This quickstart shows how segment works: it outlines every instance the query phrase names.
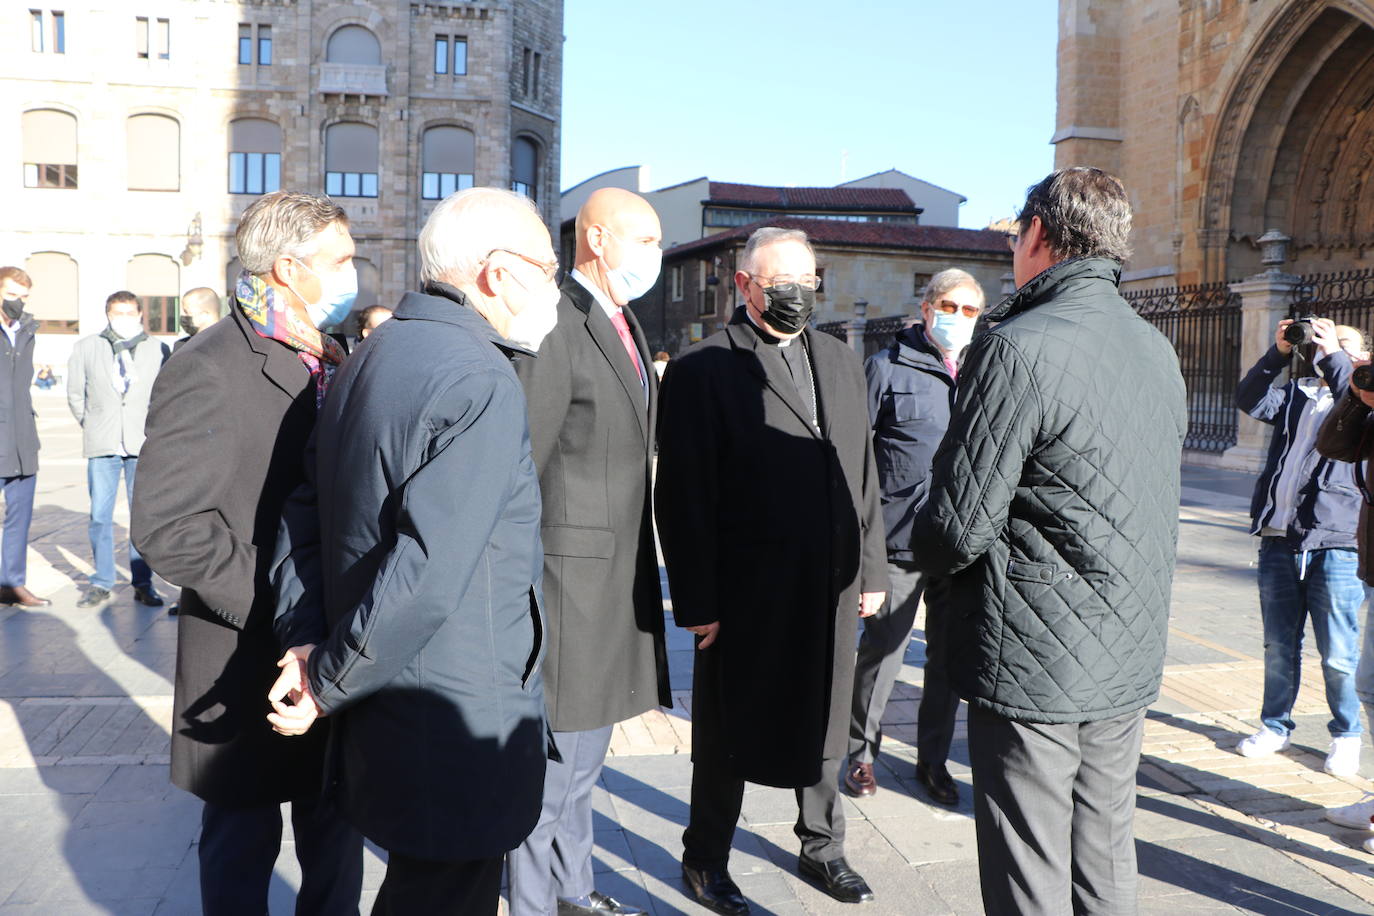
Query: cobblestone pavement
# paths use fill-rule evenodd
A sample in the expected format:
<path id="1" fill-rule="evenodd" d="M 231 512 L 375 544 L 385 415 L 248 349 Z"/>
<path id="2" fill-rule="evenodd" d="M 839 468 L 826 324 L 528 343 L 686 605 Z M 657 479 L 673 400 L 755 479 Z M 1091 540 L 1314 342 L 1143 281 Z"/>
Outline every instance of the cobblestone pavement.
<path id="1" fill-rule="evenodd" d="M 30 586 L 55 601 L 43 611 L 0 610 L 0 824 L 0 914 L 187 914 L 199 912 L 196 855 L 199 803 L 166 780 L 176 623 L 162 611 L 134 604 L 124 577 L 111 604 L 87 611 L 74 608 L 90 564 L 86 530 L 87 493 L 78 432 L 58 393 L 37 395 L 44 452 L 30 554 Z M 1149 712 L 1140 771 L 1136 830 L 1141 876 L 1141 910 L 1147 914 L 1242 912 L 1285 914 L 1374 913 L 1374 859 L 1359 848 L 1366 835 L 1334 828 L 1321 819 L 1321 807 L 1359 800 L 1372 784 L 1323 774 L 1327 714 L 1316 656 L 1307 651 L 1293 747 L 1268 759 L 1248 760 L 1233 753 L 1234 743 L 1257 726 L 1262 671 L 1253 543 L 1244 526 L 1250 481 L 1239 474 L 1186 468 L 1181 544 L 1163 696 Z M 927 803 L 912 779 L 916 706 L 920 696 L 924 642 L 919 618 L 886 720 L 877 796 L 847 801 L 847 856 L 875 887 L 877 902 L 858 908 L 835 903 L 797 876 L 793 793 L 761 787 L 748 789 L 731 868 L 757 913 L 980 914 L 966 744 L 961 721 L 950 763 L 964 798 L 957 810 Z M 669 626 L 675 706 L 616 726 L 611 757 L 596 793 L 598 889 L 659 914 L 703 912 L 684 896 L 677 873 L 690 776 L 690 639 Z M 288 825 L 271 892 L 273 913 L 288 913 L 298 880 Z M 377 850 L 368 851 L 364 913 L 385 869 Z M 121 501 L 116 519 L 122 535 L 128 515 Z M 1374 757 L 1366 748 L 1363 771 L 1374 774 Z"/>

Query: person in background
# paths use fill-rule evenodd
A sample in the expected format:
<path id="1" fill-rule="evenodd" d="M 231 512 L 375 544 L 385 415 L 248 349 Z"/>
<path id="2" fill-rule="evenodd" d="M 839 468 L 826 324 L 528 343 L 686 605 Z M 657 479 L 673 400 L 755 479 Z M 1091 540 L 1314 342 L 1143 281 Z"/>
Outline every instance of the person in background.
<path id="1" fill-rule="evenodd" d="M 173 351 L 177 350 L 187 342 L 197 333 L 206 329 L 221 319 L 222 313 L 220 296 L 208 287 L 198 287 L 185 292 L 181 298 L 179 306 L 179 324 L 185 335 L 174 342 Z"/>
<path id="2" fill-rule="evenodd" d="M 670 359 L 670 355 L 665 351 L 658 351 L 653 358 L 653 364 L 654 370 L 660 381 L 662 378 Z"/>
<path id="3" fill-rule="evenodd" d="M 359 343 L 365 339 L 384 322 L 393 316 L 393 310 L 381 305 L 371 305 L 357 313 L 357 339 Z"/>
<path id="4" fill-rule="evenodd" d="M 35 386 L 43 390 L 48 390 L 56 385 L 57 380 L 50 364 L 44 364 L 38 367 L 34 382 Z"/>
<path id="5" fill-rule="evenodd" d="M 145 332 L 142 304 L 134 294 L 124 289 L 111 294 L 106 301 L 107 328 L 77 341 L 68 362 L 67 402 L 83 433 L 83 454 L 86 459 L 90 508 L 89 535 L 94 567 L 88 587 L 76 606 L 82 609 L 100 606 L 111 598 L 115 579 L 115 555 L 113 513 L 122 474 L 128 501 L 132 504 L 139 454 L 145 439 L 144 429 L 154 382 L 171 350 Z M 132 543 L 128 544 L 129 566 L 135 601 L 157 608 L 165 603 L 153 587 L 151 570 Z"/>
<path id="6" fill-rule="evenodd" d="M 881 490 L 891 590 L 879 613 L 865 619 L 858 649 L 845 786 L 851 796 L 871 796 L 878 789 L 874 771 L 882 737 L 881 721 L 905 655 L 927 579 L 915 565 L 910 544 L 912 522 L 928 490 L 931 461 L 948 425 L 959 365 L 985 304 L 984 293 L 974 277 L 953 267 L 936 274 L 927 284 L 919 311 L 921 321 L 901 331 L 889 347 L 866 360 L 865 368 L 875 461 Z M 945 609 L 926 601 L 926 659 L 918 717 L 916 778 L 933 800 L 948 805 L 958 804 L 958 789 L 946 766 L 960 698 L 950 687 L 941 659 Z"/>
<path id="7" fill-rule="evenodd" d="M 34 284 L 28 274 L 18 267 L 0 266 L 0 364 L 8 368 L 0 373 L 0 471 L 5 503 L 3 538 L 0 542 L 0 604 L 27 607 L 50 606 L 51 600 L 34 595 L 26 586 L 27 544 L 32 516 L 38 466 L 39 442 L 31 394 L 31 384 L 34 376 L 33 359 L 37 322 L 25 309 L 25 302 Z"/>
<path id="8" fill-rule="evenodd" d="M 1274 387 L 1273 382 L 1288 369 L 1296 347 L 1284 337 L 1293 320 L 1279 321 L 1273 344 L 1236 387 L 1236 406 L 1274 428 L 1266 464 L 1258 479 L 1252 503 L 1252 534 L 1259 537 L 1258 580 L 1265 653 L 1261 727 L 1236 746 L 1245 757 L 1263 757 L 1287 747 L 1296 724 L 1291 714 L 1299 691 L 1303 634 L 1310 616 L 1321 660 L 1327 701 L 1332 717 L 1327 726 L 1332 741 L 1323 768 L 1334 775 L 1353 776 L 1358 772 L 1362 726 L 1354 676 L 1359 659 L 1359 609 L 1365 598 L 1359 574 L 1356 533 L 1361 506 L 1351 462 L 1331 460 L 1317 452 L 1318 431 L 1335 404 L 1345 394 L 1353 370 L 1352 361 L 1365 348 L 1359 331 L 1319 317 L 1308 322 L 1312 340 L 1301 354 L 1315 372 Z"/>

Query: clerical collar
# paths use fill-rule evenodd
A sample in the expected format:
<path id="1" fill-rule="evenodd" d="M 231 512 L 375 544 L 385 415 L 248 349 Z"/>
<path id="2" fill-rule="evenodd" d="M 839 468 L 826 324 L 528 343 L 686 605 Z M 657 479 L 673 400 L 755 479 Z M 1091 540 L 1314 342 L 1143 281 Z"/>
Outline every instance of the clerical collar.
<path id="1" fill-rule="evenodd" d="M 758 323 L 746 305 L 744 309 L 746 316 L 755 332 L 762 341 L 768 345 L 780 348 L 784 348 L 790 345 L 795 338 L 785 339 L 778 338 Z"/>

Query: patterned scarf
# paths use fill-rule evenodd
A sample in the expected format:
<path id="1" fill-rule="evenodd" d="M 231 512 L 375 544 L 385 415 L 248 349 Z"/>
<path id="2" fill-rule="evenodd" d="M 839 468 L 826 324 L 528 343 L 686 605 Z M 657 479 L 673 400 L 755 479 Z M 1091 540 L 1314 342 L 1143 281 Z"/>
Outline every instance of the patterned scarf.
<path id="1" fill-rule="evenodd" d="M 121 396 L 125 396 L 136 379 L 133 351 L 137 345 L 148 339 L 146 331 L 126 340 L 118 336 L 108 325 L 99 335 L 110 343 L 113 351 L 116 373 L 112 378 L 114 390 Z"/>
<path id="2" fill-rule="evenodd" d="M 259 336 L 281 342 L 296 351 L 303 364 L 308 368 L 315 383 L 317 408 L 323 404 L 329 383 L 336 369 L 345 357 L 345 352 L 339 343 L 298 317 L 264 281 L 244 270 L 240 275 L 235 292 L 238 306 Z"/>

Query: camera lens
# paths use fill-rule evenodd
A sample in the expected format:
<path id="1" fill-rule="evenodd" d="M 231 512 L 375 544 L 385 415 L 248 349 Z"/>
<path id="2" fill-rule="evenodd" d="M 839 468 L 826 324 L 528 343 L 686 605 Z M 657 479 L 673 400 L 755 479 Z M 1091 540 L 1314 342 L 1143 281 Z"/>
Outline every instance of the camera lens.
<path id="1" fill-rule="evenodd" d="M 1351 379 L 1351 385 L 1356 388 L 1365 391 L 1374 391 L 1374 366 L 1367 364 L 1356 366 L 1353 371 Z"/>
<path id="2" fill-rule="evenodd" d="M 1312 326 L 1308 321 L 1302 320 L 1290 324 L 1284 331 L 1284 340 L 1295 346 L 1310 344 L 1314 338 Z"/>

